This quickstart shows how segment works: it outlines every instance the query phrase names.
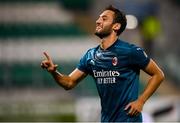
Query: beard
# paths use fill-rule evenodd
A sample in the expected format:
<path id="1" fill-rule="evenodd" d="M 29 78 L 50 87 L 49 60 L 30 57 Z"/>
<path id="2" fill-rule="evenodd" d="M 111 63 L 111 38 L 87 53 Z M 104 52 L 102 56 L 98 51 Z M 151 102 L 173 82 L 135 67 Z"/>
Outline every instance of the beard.
<path id="1" fill-rule="evenodd" d="M 110 26 L 107 27 L 100 31 L 101 32 L 96 31 L 94 34 L 100 38 L 101 39 L 102 39 L 110 35 L 112 31 Z"/>

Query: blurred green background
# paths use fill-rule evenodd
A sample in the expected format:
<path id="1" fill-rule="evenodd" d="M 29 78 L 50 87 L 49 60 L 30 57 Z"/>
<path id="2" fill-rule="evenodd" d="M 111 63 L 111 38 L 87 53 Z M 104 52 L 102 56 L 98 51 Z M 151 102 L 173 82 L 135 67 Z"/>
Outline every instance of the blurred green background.
<path id="1" fill-rule="evenodd" d="M 95 0 L 0 0 L 0 121 L 38 121 L 47 122 L 56 121 L 63 122 L 68 121 L 72 122 L 85 121 L 100 121 L 100 103 L 95 84 L 92 78 L 88 77 L 76 86 L 73 90 L 67 91 L 63 89 L 56 83 L 48 72 L 41 69 L 40 64 L 44 57 L 42 52 L 47 51 L 55 62 L 59 65 L 58 70 L 63 73 L 68 74 L 75 68 L 83 54 L 90 48 L 95 46 L 99 43 L 97 38 L 93 35 L 95 26 L 95 22 L 99 15 L 105 7 L 111 4 L 123 11 L 128 15 L 128 24 L 127 28 L 120 38 L 129 42 L 143 47 L 149 56 L 155 60 L 165 73 L 166 79 L 157 91 L 144 107 L 143 114 L 145 121 L 158 121 L 156 122 L 171 121 L 180 122 L 180 99 L 179 101 L 180 93 L 180 56 L 180 41 L 178 27 L 180 27 L 180 4 L 179 0 L 132 0 L 105 0 L 101 1 Z M 142 72 L 140 82 L 140 93 L 146 84 L 149 77 Z"/>

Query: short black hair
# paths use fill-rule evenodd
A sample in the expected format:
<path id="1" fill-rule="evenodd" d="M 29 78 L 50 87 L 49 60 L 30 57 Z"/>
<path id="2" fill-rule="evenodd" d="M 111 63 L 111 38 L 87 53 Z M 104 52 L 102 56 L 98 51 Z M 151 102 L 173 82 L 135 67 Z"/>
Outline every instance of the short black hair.
<path id="1" fill-rule="evenodd" d="M 117 31 L 117 35 L 120 35 L 125 29 L 127 24 L 127 20 L 125 15 L 124 12 L 123 12 L 116 8 L 111 5 L 107 6 L 109 7 L 106 7 L 104 11 L 107 10 L 113 11 L 114 12 L 114 16 L 113 23 L 120 23 L 121 25 L 120 29 Z"/>

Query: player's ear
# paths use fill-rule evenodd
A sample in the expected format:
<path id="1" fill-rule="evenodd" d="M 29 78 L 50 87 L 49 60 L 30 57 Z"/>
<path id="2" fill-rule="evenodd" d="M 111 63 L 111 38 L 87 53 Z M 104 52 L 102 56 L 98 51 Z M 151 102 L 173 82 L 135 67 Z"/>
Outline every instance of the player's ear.
<path id="1" fill-rule="evenodd" d="M 121 25 L 120 23 L 115 23 L 113 26 L 113 30 L 116 31 L 120 29 Z"/>

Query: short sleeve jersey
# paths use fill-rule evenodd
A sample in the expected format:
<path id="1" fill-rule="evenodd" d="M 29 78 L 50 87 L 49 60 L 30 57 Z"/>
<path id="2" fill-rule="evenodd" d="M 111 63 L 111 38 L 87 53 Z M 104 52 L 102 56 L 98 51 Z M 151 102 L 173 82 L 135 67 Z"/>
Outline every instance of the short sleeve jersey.
<path id="1" fill-rule="evenodd" d="M 139 80 L 140 69 L 144 69 L 148 64 L 150 60 L 150 59 L 146 54 L 143 49 L 132 44 L 130 44 L 119 39 L 107 49 L 105 50 L 104 50 L 99 46 L 96 47 L 88 50 L 82 58 L 77 66 L 78 69 L 90 75 L 94 78 L 97 88 L 101 101 L 101 121 L 104 122 L 119 122 L 124 121 L 122 122 L 130 121 L 128 122 L 134 121 L 138 122 L 142 121 L 142 117 L 141 114 L 137 116 L 132 117 L 132 116 L 127 115 L 127 111 L 124 110 L 125 106 L 130 102 L 135 100 L 138 98 L 138 94 Z"/>

